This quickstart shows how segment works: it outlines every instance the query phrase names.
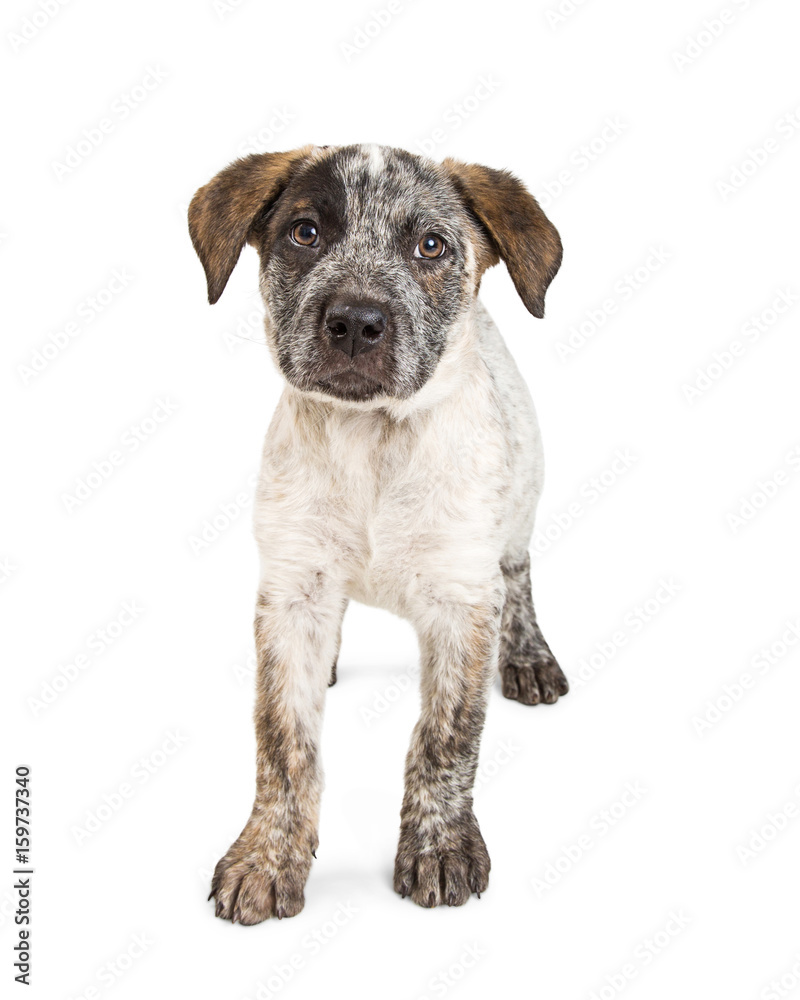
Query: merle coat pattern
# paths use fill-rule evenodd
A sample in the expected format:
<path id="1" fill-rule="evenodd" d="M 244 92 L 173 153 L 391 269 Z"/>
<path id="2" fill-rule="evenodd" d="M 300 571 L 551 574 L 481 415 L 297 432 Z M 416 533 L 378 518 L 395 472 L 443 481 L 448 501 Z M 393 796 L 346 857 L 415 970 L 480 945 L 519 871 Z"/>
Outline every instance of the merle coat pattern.
<path id="1" fill-rule="evenodd" d="M 258 249 L 267 343 L 286 384 L 266 437 L 255 507 L 255 531 L 262 563 L 254 624 L 258 659 L 256 708 L 257 776 L 253 812 L 239 837 L 216 867 L 212 887 L 217 915 L 247 924 L 299 913 L 316 845 L 322 775 L 318 747 L 326 689 L 335 679 L 342 618 L 349 598 L 388 609 L 414 623 L 420 644 L 422 710 L 408 751 L 394 887 L 422 906 L 459 905 L 487 888 L 490 860 L 473 810 L 472 791 L 489 689 L 499 667 L 504 696 L 528 705 L 553 702 L 567 691 L 566 680 L 540 632 L 532 604 L 528 550 L 543 474 L 541 443 L 530 395 L 497 329 L 477 298 L 482 273 L 502 258 L 528 311 L 542 317 L 545 291 L 561 263 L 561 240 L 532 195 L 508 172 L 447 160 L 440 164 L 395 148 L 364 146 L 306 148 L 239 159 L 197 192 L 189 209 L 190 234 L 206 273 L 210 303 L 218 300 L 246 242 Z"/>

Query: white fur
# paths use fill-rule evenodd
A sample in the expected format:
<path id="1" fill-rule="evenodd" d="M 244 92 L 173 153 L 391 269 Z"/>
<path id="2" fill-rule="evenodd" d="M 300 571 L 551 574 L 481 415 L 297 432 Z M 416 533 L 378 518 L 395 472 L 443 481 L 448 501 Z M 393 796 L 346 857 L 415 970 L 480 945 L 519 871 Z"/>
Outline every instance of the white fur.
<path id="1" fill-rule="evenodd" d="M 380 175 L 384 169 L 385 163 L 382 151 L 377 144 L 371 144 L 365 147 L 368 151 L 369 165 L 369 169 L 371 174 L 376 177 Z"/>
<path id="2" fill-rule="evenodd" d="M 265 441 L 254 519 L 261 560 L 261 590 L 276 597 L 288 617 L 279 626 L 288 643 L 300 644 L 325 621 L 332 637 L 340 625 L 335 611 L 349 598 L 387 609 L 413 621 L 422 634 L 446 624 L 456 608 L 478 604 L 502 586 L 499 565 L 503 555 L 521 556 L 527 549 L 543 474 L 540 439 L 531 397 L 494 323 L 477 300 L 472 310 L 449 335 L 448 344 L 433 376 L 412 399 L 353 403 L 285 387 Z M 309 656 L 309 648 L 285 650 L 288 662 Z"/>

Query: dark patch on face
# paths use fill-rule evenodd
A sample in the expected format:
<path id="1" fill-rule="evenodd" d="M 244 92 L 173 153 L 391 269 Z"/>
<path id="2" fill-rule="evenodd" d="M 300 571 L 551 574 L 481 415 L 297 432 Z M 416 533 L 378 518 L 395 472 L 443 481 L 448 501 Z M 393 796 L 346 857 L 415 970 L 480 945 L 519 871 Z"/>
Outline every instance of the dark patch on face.
<path id="1" fill-rule="evenodd" d="M 307 156 L 311 148 L 307 146 L 293 151 L 247 156 L 232 163 L 196 192 L 188 211 L 189 230 L 194 247 L 203 265 L 207 280 L 209 301 L 212 305 L 219 299 L 247 240 L 252 221 L 263 205 L 272 201 L 288 183 L 292 173 Z"/>

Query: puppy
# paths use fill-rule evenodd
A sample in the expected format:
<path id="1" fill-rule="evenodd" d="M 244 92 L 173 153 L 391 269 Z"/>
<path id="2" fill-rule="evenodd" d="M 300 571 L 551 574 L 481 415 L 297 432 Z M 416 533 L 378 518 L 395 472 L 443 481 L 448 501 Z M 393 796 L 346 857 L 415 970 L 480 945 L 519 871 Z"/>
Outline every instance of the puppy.
<path id="1" fill-rule="evenodd" d="M 349 598 L 390 610 L 414 623 L 420 644 L 422 709 L 408 753 L 393 887 L 422 906 L 459 905 L 487 889 L 490 861 L 473 809 L 472 792 L 489 691 L 499 666 L 504 696 L 525 704 L 554 703 L 569 687 L 538 626 L 531 596 L 528 549 L 543 478 L 541 441 L 530 395 L 495 325 L 477 298 L 482 273 L 502 258 L 528 311 L 542 318 L 545 292 L 561 264 L 561 238 L 536 201 L 512 174 L 448 159 L 439 164 L 396 148 L 356 145 L 305 148 L 238 159 L 197 192 L 189 208 L 189 234 L 206 273 L 210 303 L 218 301 L 246 242 L 258 251 L 267 343 L 286 384 L 265 440 L 254 518 L 261 568 L 255 615 L 257 776 L 252 814 L 239 837 L 216 867 L 211 892 L 219 916 L 246 924 L 298 914 L 317 841 L 321 772 L 319 742 L 326 688 L 335 680 L 342 621 Z"/>

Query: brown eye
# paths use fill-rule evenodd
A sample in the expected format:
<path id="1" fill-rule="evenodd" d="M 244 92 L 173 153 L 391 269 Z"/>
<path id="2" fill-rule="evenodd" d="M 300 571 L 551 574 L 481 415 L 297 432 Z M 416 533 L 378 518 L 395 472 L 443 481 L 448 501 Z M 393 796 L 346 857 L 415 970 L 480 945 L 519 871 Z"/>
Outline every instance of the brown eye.
<path id="1" fill-rule="evenodd" d="M 293 241 L 299 245 L 309 247 L 316 245 L 319 237 L 317 226 L 312 222 L 308 220 L 302 220 L 295 223 L 292 228 L 290 234 Z"/>
<path id="2" fill-rule="evenodd" d="M 414 255 L 428 259 L 434 259 L 440 257 L 444 254 L 446 247 L 445 241 L 438 235 L 434 233 L 428 233 L 420 240 L 415 249 Z"/>

